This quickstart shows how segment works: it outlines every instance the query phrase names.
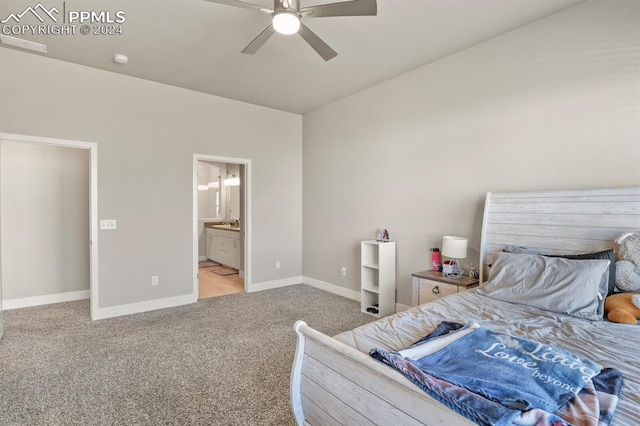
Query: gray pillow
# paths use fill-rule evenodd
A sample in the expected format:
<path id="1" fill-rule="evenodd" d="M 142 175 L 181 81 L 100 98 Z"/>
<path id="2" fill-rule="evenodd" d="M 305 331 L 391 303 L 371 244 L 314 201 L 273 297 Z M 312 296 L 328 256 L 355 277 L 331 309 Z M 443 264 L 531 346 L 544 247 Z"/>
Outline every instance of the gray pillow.
<path id="1" fill-rule="evenodd" d="M 616 274 L 616 266 L 615 253 L 613 249 L 610 249 L 592 253 L 580 254 L 565 254 L 557 255 L 545 254 L 533 249 L 521 246 L 508 245 L 503 248 L 503 252 L 522 254 L 537 254 L 552 257 L 561 257 L 569 259 L 607 259 L 610 261 L 609 276 L 607 284 L 607 295 L 613 294 L 615 290 Z"/>
<path id="2" fill-rule="evenodd" d="M 479 291 L 487 296 L 495 299 L 534 307 L 545 310 L 590 320 L 603 320 L 603 302 L 606 292 L 602 295 L 600 288 L 606 289 L 610 260 L 578 260 L 529 254 L 498 253 L 493 263 L 488 281 Z"/>

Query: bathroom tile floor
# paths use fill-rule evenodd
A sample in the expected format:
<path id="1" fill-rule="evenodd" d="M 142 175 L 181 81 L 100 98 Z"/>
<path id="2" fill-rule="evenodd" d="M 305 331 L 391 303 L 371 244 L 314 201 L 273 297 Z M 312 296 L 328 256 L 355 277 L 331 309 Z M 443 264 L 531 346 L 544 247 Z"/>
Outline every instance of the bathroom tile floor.
<path id="1" fill-rule="evenodd" d="M 217 274 L 209 267 L 199 267 L 199 299 L 203 299 L 212 297 L 216 297 L 245 291 L 244 290 L 244 279 L 238 276 L 238 274 L 223 276 Z"/>

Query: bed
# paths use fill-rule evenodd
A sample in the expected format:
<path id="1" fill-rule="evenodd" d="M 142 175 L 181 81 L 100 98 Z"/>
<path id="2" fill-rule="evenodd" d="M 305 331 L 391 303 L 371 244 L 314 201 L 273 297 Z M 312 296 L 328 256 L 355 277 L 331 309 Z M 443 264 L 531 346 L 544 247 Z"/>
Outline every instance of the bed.
<path id="1" fill-rule="evenodd" d="M 620 370 L 625 377 L 612 425 L 637 425 L 640 406 L 640 326 L 590 320 L 536 307 L 495 299 L 484 294 L 490 264 L 507 256 L 502 254 L 505 247 L 525 247 L 548 255 L 589 253 L 616 247 L 614 239 L 623 232 L 640 230 L 640 188 L 605 189 L 486 194 L 480 255 L 482 264 L 480 291 L 472 289 L 398 313 L 333 337 L 326 336 L 301 321 L 296 322 L 297 345 L 291 377 L 291 401 L 297 424 L 324 425 L 343 424 L 356 425 L 465 425 L 474 423 L 434 399 L 397 371 L 371 357 L 368 353 L 372 348 L 395 351 L 408 347 L 437 326 L 442 320 L 466 323 L 474 321 L 495 331 L 559 346 L 602 365 Z"/>

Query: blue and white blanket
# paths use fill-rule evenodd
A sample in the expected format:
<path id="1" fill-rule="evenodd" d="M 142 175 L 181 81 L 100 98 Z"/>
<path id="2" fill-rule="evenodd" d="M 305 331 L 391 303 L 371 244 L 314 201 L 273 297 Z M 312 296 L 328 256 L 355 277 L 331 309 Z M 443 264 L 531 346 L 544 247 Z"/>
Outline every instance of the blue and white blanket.
<path id="1" fill-rule="evenodd" d="M 471 323 L 466 325 L 444 322 L 430 334 L 407 349 L 397 352 L 374 349 L 370 352 L 371 356 L 397 369 L 433 397 L 462 415 L 479 424 L 528 426 L 533 425 L 608 425 L 615 409 L 622 384 L 621 372 L 613 369 L 605 369 L 593 362 L 579 357 L 565 350 L 540 343 L 495 332 Z"/>

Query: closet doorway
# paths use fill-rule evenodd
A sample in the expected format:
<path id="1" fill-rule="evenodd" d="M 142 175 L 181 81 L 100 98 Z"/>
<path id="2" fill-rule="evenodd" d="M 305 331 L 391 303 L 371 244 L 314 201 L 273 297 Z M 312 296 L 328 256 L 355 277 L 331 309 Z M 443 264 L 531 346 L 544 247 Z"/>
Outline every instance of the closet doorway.
<path id="1" fill-rule="evenodd" d="M 249 178 L 249 160 L 196 154 L 194 159 L 194 294 L 198 300 L 246 291 L 249 276 L 248 245 L 250 224 L 248 202 Z"/>
<path id="2" fill-rule="evenodd" d="M 97 231 L 97 144 L 86 142 L 0 133 L 0 172 L 2 189 L 0 201 L 1 253 L 0 283 L 3 288 L 3 305 L 5 309 L 11 309 L 90 298 L 91 317 L 96 316 L 98 304 Z"/>

